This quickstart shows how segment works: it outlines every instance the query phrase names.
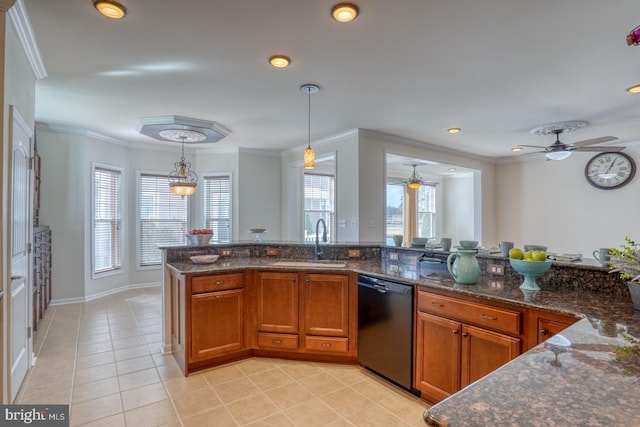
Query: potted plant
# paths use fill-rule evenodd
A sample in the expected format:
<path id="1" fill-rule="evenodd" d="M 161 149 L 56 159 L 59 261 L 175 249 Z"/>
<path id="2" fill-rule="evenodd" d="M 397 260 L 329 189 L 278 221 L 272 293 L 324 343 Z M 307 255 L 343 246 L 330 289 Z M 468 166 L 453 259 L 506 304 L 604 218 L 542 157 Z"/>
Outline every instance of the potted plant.
<path id="1" fill-rule="evenodd" d="M 626 280 L 632 300 L 634 308 L 640 311 L 640 244 L 625 236 L 625 243 L 618 248 L 614 248 L 610 250 L 611 273 L 617 272 L 623 280 Z"/>

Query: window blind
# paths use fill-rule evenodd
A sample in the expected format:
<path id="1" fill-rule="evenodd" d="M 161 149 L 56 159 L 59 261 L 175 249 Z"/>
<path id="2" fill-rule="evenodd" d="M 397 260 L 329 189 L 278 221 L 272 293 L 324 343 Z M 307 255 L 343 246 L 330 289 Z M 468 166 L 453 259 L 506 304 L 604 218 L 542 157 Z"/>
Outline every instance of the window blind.
<path id="1" fill-rule="evenodd" d="M 139 266 L 149 266 L 162 264 L 162 255 L 157 245 L 170 245 L 183 244 L 186 240 L 188 213 L 187 205 L 188 199 L 175 195 L 169 191 L 167 175 L 141 173 L 139 177 L 139 258 Z"/>
<path id="2" fill-rule="evenodd" d="M 417 192 L 417 210 L 418 232 L 418 237 L 424 237 L 431 238 L 435 237 L 435 194 L 436 188 L 432 185 L 422 185 Z"/>
<path id="3" fill-rule="evenodd" d="M 97 274 L 121 269 L 121 224 L 122 216 L 121 171 L 95 166 L 93 177 L 93 192 L 94 196 L 93 217 L 93 273 Z"/>
<path id="4" fill-rule="evenodd" d="M 315 226 L 318 220 L 323 218 L 327 226 L 327 236 L 329 241 L 334 240 L 334 235 L 333 231 L 334 227 L 335 201 L 335 177 L 332 175 L 305 173 L 304 176 L 304 239 L 307 241 L 315 238 Z"/>
<path id="5" fill-rule="evenodd" d="M 231 179 L 229 174 L 224 175 L 212 175 L 203 177 L 203 202 L 204 210 L 203 215 L 205 228 L 213 230 L 212 243 L 225 243 L 231 241 L 232 198 L 231 189 Z"/>

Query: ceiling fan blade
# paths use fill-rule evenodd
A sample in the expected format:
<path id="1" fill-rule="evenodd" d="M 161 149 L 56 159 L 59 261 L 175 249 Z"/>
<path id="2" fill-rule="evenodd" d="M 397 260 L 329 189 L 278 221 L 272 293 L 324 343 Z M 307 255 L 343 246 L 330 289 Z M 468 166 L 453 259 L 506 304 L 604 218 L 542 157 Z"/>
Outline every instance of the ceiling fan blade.
<path id="1" fill-rule="evenodd" d="M 606 137 L 602 137 L 585 140 L 576 142 L 571 144 L 572 146 L 576 148 L 581 147 L 608 142 L 613 141 L 618 139 L 617 137 L 609 136 L 604 136 Z"/>
<path id="2" fill-rule="evenodd" d="M 574 149 L 573 151 L 588 152 L 617 152 L 622 151 L 627 147 L 613 146 L 609 146 L 607 147 L 579 147 Z"/>
<path id="3" fill-rule="evenodd" d="M 530 145 L 519 144 L 516 146 L 521 147 L 525 147 L 536 148 L 545 149 L 546 147 L 544 146 Z"/>

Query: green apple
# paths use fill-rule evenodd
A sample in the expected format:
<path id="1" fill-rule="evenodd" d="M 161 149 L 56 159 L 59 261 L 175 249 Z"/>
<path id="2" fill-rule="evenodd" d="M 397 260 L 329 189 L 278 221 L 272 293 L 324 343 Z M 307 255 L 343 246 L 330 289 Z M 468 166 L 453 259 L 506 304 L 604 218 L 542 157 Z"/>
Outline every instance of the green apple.
<path id="1" fill-rule="evenodd" d="M 523 259 L 523 253 L 521 249 L 519 248 L 513 248 L 509 250 L 509 257 L 515 259 L 519 260 Z"/>
<path id="2" fill-rule="evenodd" d="M 545 251 L 535 250 L 537 251 L 533 251 L 531 255 L 531 259 L 534 261 L 544 261 L 547 259 L 547 255 Z"/>

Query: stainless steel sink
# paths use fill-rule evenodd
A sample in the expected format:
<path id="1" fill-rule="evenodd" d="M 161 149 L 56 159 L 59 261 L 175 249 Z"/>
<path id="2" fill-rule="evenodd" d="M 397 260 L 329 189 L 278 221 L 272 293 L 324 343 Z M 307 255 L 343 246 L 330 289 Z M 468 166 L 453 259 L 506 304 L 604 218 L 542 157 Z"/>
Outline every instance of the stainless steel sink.
<path id="1" fill-rule="evenodd" d="M 346 267 L 346 262 L 332 261 L 327 261 L 320 260 L 316 261 L 280 261 L 274 262 L 270 265 L 276 266 L 289 267 L 316 268 L 341 268 Z"/>

